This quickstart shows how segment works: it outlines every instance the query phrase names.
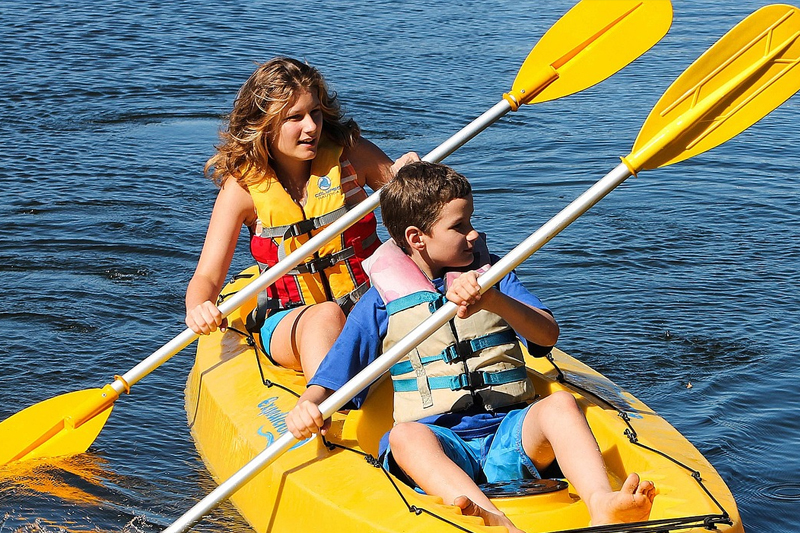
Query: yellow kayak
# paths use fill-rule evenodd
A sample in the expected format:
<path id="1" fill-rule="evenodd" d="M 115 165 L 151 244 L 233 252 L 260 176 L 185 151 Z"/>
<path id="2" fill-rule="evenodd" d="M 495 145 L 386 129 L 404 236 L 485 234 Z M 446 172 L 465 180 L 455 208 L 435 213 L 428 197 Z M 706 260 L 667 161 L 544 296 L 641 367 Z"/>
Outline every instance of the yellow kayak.
<path id="1" fill-rule="evenodd" d="M 571 530 L 592 531 L 706 531 L 715 527 L 722 532 L 744 532 L 732 494 L 710 463 L 674 428 L 636 398 L 600 374 L 556 348 L 547 359 L 526 356 L 530 375 L 541 397 L 563 389 L 575 395 L 600 445 L 612 485 L 618 489 L 629 472 L 636 472 L 655 483 L 659 490 L 648 524 L 590 527 L 587 509 L 568 482 L 557 479 L 493 485 L 484 487 L 496 505 L 519 527 L 529 533 Z M 486 527 L 480 518 L 462 516 L 458 509 L 435 497 L 419 494 L 380 468 L 375 461 L 381 436 L 392 427 L 391 382 L 386 379 L 373 386 L 363 409 L 336 413 L 326 439 L 316 437 L 297 444 L 231 497 L 232 502 L 256 532 L 297 532 L 325 530 L 353 532 L 407 532 L 506 531 L 503 527 Z M 274 366 L 248 342 L 242 318 L 251 309 L 246 306 L 229 316 L 230 329 L 200 338 L 195 362 L 186 386 L 186 411 L 196 447 L 217 482 L 224 481 L 286 431 L 284 418 L 306 386 L 302 374 Z M 222 291 L 223 297 L 242 289 L 257 273 L 255 267 L 242 273 Z"/>

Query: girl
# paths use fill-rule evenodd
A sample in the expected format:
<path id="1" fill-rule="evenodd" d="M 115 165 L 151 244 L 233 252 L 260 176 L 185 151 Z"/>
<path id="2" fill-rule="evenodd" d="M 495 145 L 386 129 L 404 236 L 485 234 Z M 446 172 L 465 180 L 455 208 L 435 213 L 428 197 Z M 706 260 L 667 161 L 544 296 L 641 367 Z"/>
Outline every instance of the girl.
<path id="1" fill-rule="evenodd" d="M 207 334 L 227 325 L 215 303 L 227 275 L 242 225 L 249 229 L 251 252 L 264 272 L 367 196 L 365 185 L 376 191 L 393 176 L 401 165 L 420 158 L 408 152 L 394 163 L 377 147 L 362 137 L 355 121 L 343 119 L 336 94 L 330 92 L 318 70 L 297 60 L 279 57 L 260 65 L 240 89 L 216 154 L 207 161 L 204 172 L 220 187 L 197 268 L 186 290 L 186 325 L 198 334 Z M 263 350 L 275 364 L 304 372 L 309 380 L 343 327 L 346 313 L 369 285 L 360 263 L 378 246 L 375 215 L 370 213 L 260 295 L 258 306 L 247 323 L 250 331 L 260 331 Z"/>

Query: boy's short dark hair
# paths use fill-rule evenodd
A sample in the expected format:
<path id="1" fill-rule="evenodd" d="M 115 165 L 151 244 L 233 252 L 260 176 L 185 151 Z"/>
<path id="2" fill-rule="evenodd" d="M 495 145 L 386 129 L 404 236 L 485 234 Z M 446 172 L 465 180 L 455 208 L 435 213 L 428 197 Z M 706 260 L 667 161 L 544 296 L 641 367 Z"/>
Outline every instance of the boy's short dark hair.
<path id="1" fill-rule="evenodd" d="M 398 246 L 408 253 L 405 241 L 405 232 L 408 227 L 415 226 L 426 234 L 430 234 L 431 228 L 439 218 L 443 207 L 452 200 L 467 197 L 471 192 L 471 186 L 465 177 L 446 165 L 426 162 L 415 162 L 402 167 L 392 181 L 385 185 L 381 191 L 380 199 L 382 220 L 390 235 Z"/>

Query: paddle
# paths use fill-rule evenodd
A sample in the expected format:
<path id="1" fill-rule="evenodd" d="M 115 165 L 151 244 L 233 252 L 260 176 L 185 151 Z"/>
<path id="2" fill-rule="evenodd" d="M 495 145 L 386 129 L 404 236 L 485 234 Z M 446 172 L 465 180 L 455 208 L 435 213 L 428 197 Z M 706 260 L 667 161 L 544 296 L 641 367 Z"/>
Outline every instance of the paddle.
<path id="1" fill-rule="evenodd" d="M 672 11 L 669 0 L 583 0 L 575 6 L 550 29 L 532 51 L 522 66 L 509 93 L 501 101 L 426 156 L 425 161 L 439 162 L 511 110 L 515 110 L 523 103 L 531 104 L 560 97 L 582 90 L 607 78 L 647 50 L 665 35 L 671 23 Z M 109 416 L 114 402 L 121 394 L 196 339 L 198 335 L 187 329 L 154 353 L 101 389 L 87 389 L 55 397 L 27 408 L 0 423 L 0 465 L 17 460 L 82 453 L 93 443 Z M 236 295 L 219 306 L 223 316 L 227 316 L 379 205 L 377 192 L 311 239 Z"/>
<path id="2" fill-rule="evenodd" d="M 636 141 L 633 150 L 618 166 L 541 227 L 478 279 L 483 291 L 496 283 L 630 176 L 643 169 L 653 169 L 694 156 L 735 136 L 774 109 L 800 88 L 800 69 L 793 71 L 800 56 L 800 10 L 789 6 L 777 5 L 763 8 L 741 22 L 689 67 L 673 84 L 651 112 Z M 457 307 L 450 301 L 318 406 L 325 418 L 329 417 L 363 389 L 371 384 L 407 353 L 455 316 Z M 184 532 L 222 501 L 226 499 L 297 442 L 291 433 L 286 433 L 203 499 L 163 532 L 168 533 Z"/>

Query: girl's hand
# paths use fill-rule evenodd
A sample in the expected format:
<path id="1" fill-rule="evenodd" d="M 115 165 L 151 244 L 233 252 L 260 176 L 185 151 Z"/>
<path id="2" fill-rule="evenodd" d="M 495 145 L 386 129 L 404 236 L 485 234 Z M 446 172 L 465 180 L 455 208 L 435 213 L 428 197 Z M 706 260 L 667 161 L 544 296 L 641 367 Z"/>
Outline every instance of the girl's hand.
<path id="1" fill-rule="evenodd" d="M 397 171 L 402 167 L 409 163 L 419 161 L 421 160 L 416 152 L 408 152 L 397 159 L 391 166 L 391 174 L 392 176 L 396 175 Z"/>
<path id="2" fill-rule="evenodd" d="M 193 331 L 198 334 L 209 334 L 219 328 L 224 331 L 227 327 L 227 319 L 223 317 L 218 307 L 210 301 L 206 301 L 187 312 L 185 320 L 186 325 Z"/>

